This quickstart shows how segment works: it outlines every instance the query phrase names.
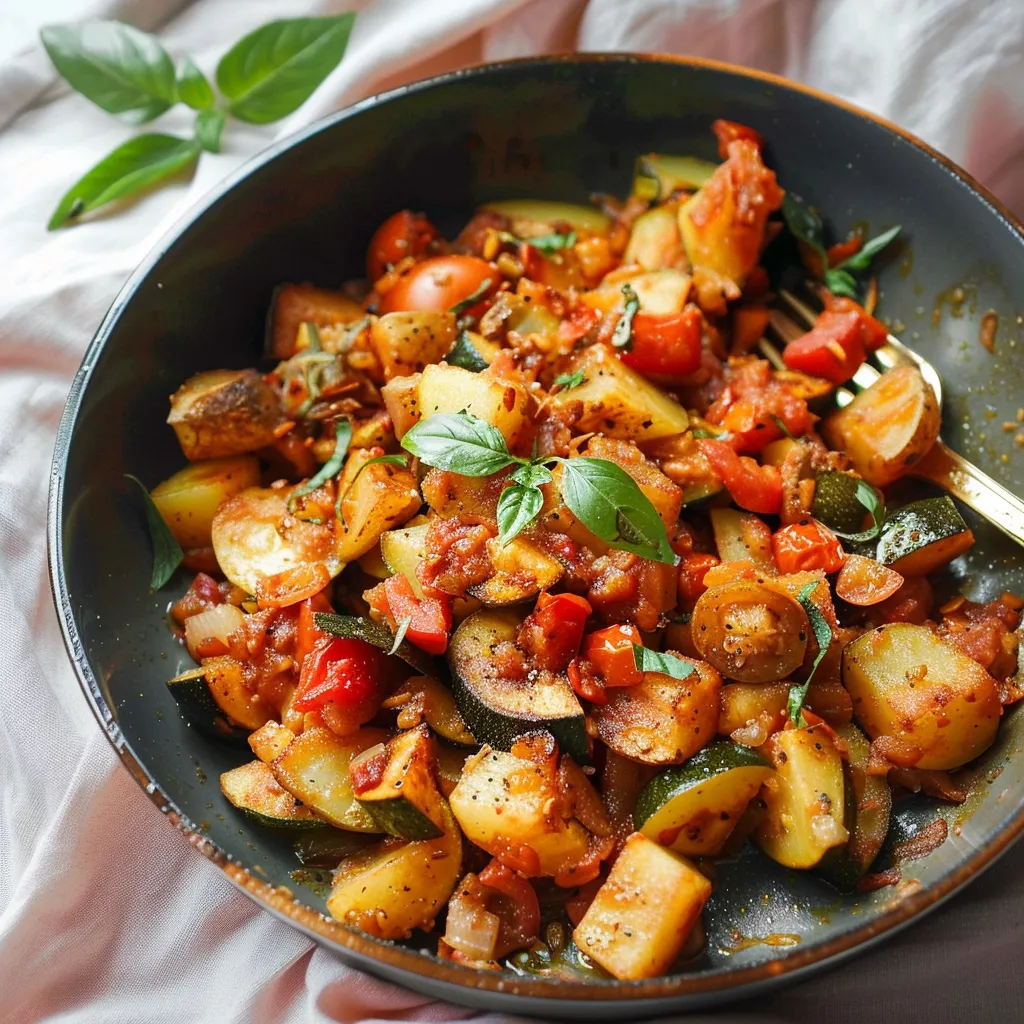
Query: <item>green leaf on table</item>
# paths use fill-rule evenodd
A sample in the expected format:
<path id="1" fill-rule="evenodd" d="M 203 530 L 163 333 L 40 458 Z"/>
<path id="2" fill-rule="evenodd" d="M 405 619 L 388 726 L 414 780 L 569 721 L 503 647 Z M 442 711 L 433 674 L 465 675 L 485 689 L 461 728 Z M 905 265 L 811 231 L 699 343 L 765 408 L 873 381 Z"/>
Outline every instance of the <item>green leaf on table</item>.
<path id="1" fill-rule="evenodd" d="M 795 193 L 787 191 L 783 199 L 782 214 L 789 231 L 799 240 L 804 242 L 820 253 L 824 254 L 824 225 L 816 210 Z"/>
<path id="2" fill-rule="evenodd" d="M 653 505 L 630 476 L 616 464 L 606 460 L 588 457 L 561 460 L 563 472 L 560 487 L 563 499 L 570 510 L 587 528 L 613 547 L 632 552 L 643 558 L 674 565 L 677 559 L 670 545 L 664 524 Z"/>
<path id="3" fill-rule="evenodd" d="M 582 385 L 585 379 L 584 371 L 581 368 L 570 373 L 564 373 L 557 376 L 552 385 L 559 386 L 563 391 L 573 389 Z"/>
<path id="4" fill-rule="evenodd" d="M 624 297 L 624 309 L 614 329 L 611 340 L 611 346 L 629 351 L 632 347 L 633 335 L 633 320 L 640 307 L 639 297 L 628 282 L 622 285 L 621 291 Z"/>
<path id="5" fill-rule="evenodd" d="M 95 209 L 115 200 L 132 194 L 169 177 L 194 163 L 200 152 L 198 141 L 160 134 L 146 134 L 131 139 L 116 149 L 92 168 L 65 193 L 51 217 L 47 227 L 51 231 L 86 212 Z"/>
<path id="6" fill-rule="evenodd" d="M 215 98 L 212 88 L 207 78 L 190 57 L 185 55 L 179 63 L 177 74 L 178 96 L 186 105 L 196 110 L 206 110 L 213 106 Z"/>
<path id="7" fill-rule="evenodd" d="M 803 716 L 802 710 L 809 686 L 831 643 L 832 631 L 830 626 L 815 603 L 811 600 L 810 595 L 821 581 L 815 580 L 805 585 L 796 596 L 808 617 L 819 649 L 807 678 L 802 684 L 793 685 L 790 689 L 787 701 L 787 714 L 794 725 L 800 728 L 806 727 L 806 721 Z"/>
<path id="8" fill-rule="evenodd" d="M 489 476 L 510 465 L 524 462 L 510 454 L 503 436 L 497 428 L 465 410 L 455 413 L 436 414 L 415 424 L 402 438 L 401 445 L 427 465 L 471 477 Z"/>
<path id="9" fill-rule="evenodd" d="M 501 491 L 497 508 L 497 516 L 500 543 L 506 544 L 515 538 L 531 522 L 536 518 L 544 503 L 544 497 L 541 491 L 533 486 L 525 486 L 519 483 L 514 483 Z"/>
<path id="10" fill-rule="evenodd" d="M 872 259 L 886 247 L 900 233 L 901 225 L 897 225 L 882 234 L 866 242 L 857 253 L 840 263 L 835 269 L 841 269 L 851 271 L 862 271 L 867 270 Z"/>
<path id="11" fill-rule="evenodd" d="M 108 113 L 125 116 L 134 123 L 144 123 L 153 119 L 174 105 L 177 99 L 175 71 L 169 56 L 155 37 L 116 21 L 90 21 L 78 24 L 47 26 L 41 29 L 40 36 L 47 53 L 60 75 L 77 91 Z"/>
<path id="12" fill-rule="evenodd" d="M 221 92 L 230 102 L 231 113 L 240 120 L 255 124 L 271 123 L 291 114 L 301 106 L 340 62 L 345 52 L 355 17 L 353 12 L 334 16 L 297 18 L 273 21 L 246 35 L 221 58 L 216 71 L 216 81 Z"/>
<path id="13" fill-rule="evenodd" d="M 203 149 L 212 153 L 219 153 L 221 136 L 226 120 L 226 112 L 219 109 L 206 109 L 198 111 L 195 124 L 195 136 Z"/>
<path id="14" fill-rule="evenodd" d="M 827 288 L 835 295 L 844 296 L 855 300 L 859 300 L 859 292 L 857 282 L 847 270 L 837 267 L 825 271 L 824 282 Z"/>
<path id="15" fill-rule="evenodd" d="M 144 497 L 145 515 L 151 539 L 153 551 L 153 561 L 150 586 L 154 590 L 159 590 L 168 582 L 183 559 L 184 554 L 144 484 L 135 475 L 125 474 L 126 478 L 137 484 Z"/>
<path id="16" fill-rule="evenodd" d="M 693 665 L 670 653 L 657 652 L 636 643 L 632 644 L 635 668 L 642 672 L 653 672 L 668 675 L 673 678 L 679 680 L 685 679 L 696 671 Z"/>
<path id="17" fill-rule="evenodd" d="M 571 231 L 565 234 L 554 232 L 524 239 L 525 243 L 537 248 L 543 255 L 549 255 L 566 248 L 571 248 L 575 245 L 577 238 L 575 231 Z"/>
<path id="18" fill-rule="evenodd" d="M 346 417 L 338 420 L 335 425 L 335 436 L 336 440 L 334 452 L 317 473 L 304 484 L 294 490 L 288 499 L 287 507 L 291 512 L 296 500 L 312 492 L 337 475 L 342 469 L 352 436 L 353 430 L 351 423 Z"/>

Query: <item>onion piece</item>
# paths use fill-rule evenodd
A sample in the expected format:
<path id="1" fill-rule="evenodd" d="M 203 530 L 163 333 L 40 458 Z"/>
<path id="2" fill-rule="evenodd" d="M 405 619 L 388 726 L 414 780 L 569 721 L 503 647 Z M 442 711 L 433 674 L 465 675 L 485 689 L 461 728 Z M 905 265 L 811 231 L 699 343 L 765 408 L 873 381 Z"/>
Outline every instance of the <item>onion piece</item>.
<path id="1" fill-rule="evenodd" d="M 242 612 L 234 605 L 225 603 L 209 608 L 185 619 L 185 638 L 190 654 L 199 661 L 200 657 L 196 648 L 206 640 L 217 640 L 224 644 L 226 654 L 229 646 L 227 637 L 244 624 L 245 618 Z"/>
<path id="2" fill-rule="evenodd" d="M 472 895 L 462 891 L 467 886 L 461 885 L 449 903 L 444 940 L 453 948 L 467 956 L 484 961 L 493 959 L 500 928 L 500 920 L 498 916 L 490 912 Z"/>

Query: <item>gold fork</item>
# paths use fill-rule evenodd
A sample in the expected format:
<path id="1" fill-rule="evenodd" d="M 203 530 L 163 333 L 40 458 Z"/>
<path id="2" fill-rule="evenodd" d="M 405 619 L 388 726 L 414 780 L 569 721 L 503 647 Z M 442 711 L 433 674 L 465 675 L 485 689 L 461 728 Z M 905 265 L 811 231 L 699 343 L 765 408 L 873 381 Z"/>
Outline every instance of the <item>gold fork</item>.
<path id="1" fill-rule="evenodd" d="M 1024 502 L 965 458 L 949 448 L 939 439 L 925 456 L 915 463 L 909 475 L 932 482 L 963 502 L 1020 544 L 1024 544 Z M 942 383 L 939 374 L 929 362 L 890 334 L 886 344 L 871 354 L 876 366 L 869 362 L 862 364 L 847 386 L 836 388 L 836 404 L 843 407 L 853 400 L 856 391 L 872 385 L 883 372 L 899 365 L 914 364 L 933 390 L 940 409 L 942 401 Z M 770 328 L 783 344 L 802 336 L 817 318 L 816 311 L 788 291 L 779 289 L 778 298 L 790 315 L 779 309 L 772 309 L 770 316 Z M 758 343 L 763 354 L 776 366 L 782 366 L 781 354 L 766 338 Z"/>

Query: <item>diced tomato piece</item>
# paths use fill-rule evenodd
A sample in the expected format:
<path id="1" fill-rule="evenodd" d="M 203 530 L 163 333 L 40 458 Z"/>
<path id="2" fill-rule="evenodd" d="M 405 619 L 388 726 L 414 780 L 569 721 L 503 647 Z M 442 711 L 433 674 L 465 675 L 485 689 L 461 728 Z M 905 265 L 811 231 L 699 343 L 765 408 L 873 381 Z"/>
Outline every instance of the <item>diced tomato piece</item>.
<path id="1" fill-rule="evenodd" d="M 777 514 L 781 508 L 782 498 L 782 484 L 779 469 L 773 466 L 759 464 L 752 458 L 740 456 L 726 443 L 711 439 L 700 439 L 697 443 L 735 502 L 741 508 L 760 514 Z"/>
<path id="2" fill-rule="evenodd" d="M 594 309 L 582 303 L 578 303 L 561 322 L 558 329 L 558 335 L 559 341 L 572 344 L 587 335 L 597 323 L 601 315 Z"/>
<path id="3" fill-rule="evenodd" d="M 564 671 L 579 650 L 583 637 L 586 620 L 592 612 L 592 606 L 586 599 L 574 594 L 567 593 L 554 595 L 543 593 L 538 597 L 534 611 L 521 624 L 517 637 L 518 645 L 531 656 L 537 667 L 554 671 Z"/>
<path id="4" fill-rule="evenodd" d="M 580 697 L 594 704 L 602 705 L 608 702 L 603 680 L 598 676 L 594 667 L 590 661 L 584 658 L 575 658 L 570 663 L 567 669 L 567 675 L 573 691 Z"/>
<path id="5" fill-rule="evenodd" d="M 772 538 L 772 550 L 780 573 L 785 574 L 820 570 L 826 573 L 835 572 L 842 568 L 846 556 L 838 538 L 823 523 L 809 517 L 777 530 Z"/>
<path id="6" fill-rule="evenodd" d="M 325 594 L 322 592 L 303 601 L 299 609 L 296 643 L 294 659 L 300 670 L 305 659 L 318 641 L 329 639 L 330 635 L 316 626 L 314 617 L 316 613 L 332 613 L 333 609 Z"/>
<path id="7" fill-rule="evenodd" d="M 759 148 L 763 148 L 763 137 L 759 132 L 743 124 L 723 119 L 716 119 L 712 124 L 712 129 L 719 143 L 719 155 L 724 160 L 729 158 L 728 145 L 739 138 L 755 143 Z"/>
<path id="8" fill-rule="evenodd" d="M 699 308 L 690 303 L 679 314 L 657 315 L 640 311 L 634 316 L 632 348 L 621 353 L 622 362 L 634 369 L 648 375 L 673 378 L 692 374 L 699 368 L 701 360 L 701 340 L 703 317 Z"/>
<path id="9" fill-rule="evenodd" d="M 782 354 L 787 368 L 827 379 L 836 384 L 841 384 L 850 379 L 863 362 L 867 353 L 885 344 L 887 336 L 886 328 L 854 301 L 842 296 L 829 299 L 828 308 L 820 314 L 813 328 L 805 335 L 789 343 Z"/>
<path id="10" fill-rule="evenodd" d="M 406 618 L 410 619 L 405 636 L 409 641 L 429 653 L 437 655 L 445 653 L 452 627 L 452 605 L 450 596 L 439 593 L 435 596 L 418 598 L 413 590 L 411 583 L 404 574 L 399 573 L 390 577 L 365 595 L 372 608 L 385 618 L 393 631 L 397 631 L 401 622 Z"/>
<path id="11" fill-rule="evenodd" d="M 643 673 L 635 667 L 633 644 L 642 646 L 642 637 L 636 626 L 631 624 L 621 624 L 604 628 L 588 635 L 583 646 L 582 655 L 602 678 L 604 687 L 625 687 L 639 684 L 643 678 Z"/>
<path id="12" fill-rule="evenodd" d="M 362 640 L 333 637 L 316 643 L 302 665 L 298 693 L 293 705 L 294 710 L 304 713 L 318 710 L 328 703 L 332 703 L 336 711 L 353 730 L 373 718 L 383 702 L 392 676 L 388 655 Z"/>
<path id="13" fill-rule="evenodd" d="M 720 560 L 715 555 L 699 553 L 690 553 L 683 556 L 680 561 L 678 587 L 680 600 L 687 604 L 691 604 L 697 601 L 707 588 L 705 582 L 705 576 L 708 570 L 720 564 Z"/>
<path id="14" fill-rule="evenodd" d="M 281 608 L 291 606 L 314 596 L 324 590 L 330 582 L 330 574 L 326 566 L 321 563 L 304 563 L 257 581 L 256 596 L 259 608 Z"/>
<path id="15" fill-rule="evenodd" d="M 406 257 L 419 258 L 438 235 L 436 227 L 422 214 L 404 210 L 393 215 L 383 222 L 372 237 L 367 255 L 367 273 L 371 282 L 376 281 L 390 268 Z"/>

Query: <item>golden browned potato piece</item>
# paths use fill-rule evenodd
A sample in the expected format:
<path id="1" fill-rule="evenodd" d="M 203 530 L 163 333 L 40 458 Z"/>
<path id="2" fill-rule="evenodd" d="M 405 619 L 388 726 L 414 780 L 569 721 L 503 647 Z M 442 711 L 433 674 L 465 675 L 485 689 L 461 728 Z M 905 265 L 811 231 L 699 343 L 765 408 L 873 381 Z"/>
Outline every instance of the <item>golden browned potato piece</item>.
<path id="1" fill-rule="evenodd" d="M 910 467 L 930 450 L 938 436 L 940 425 L 940 410 L 934 393 L 915 366 L 900 366 L 886 372 L 871 386 L 858 394 L 849 405 L 826 418 L 821 426 L 821 434 L 830 447 L 847 455 L 860 475 L 874 486 L 883 487 L 907 473 Z"/>
<path id="2" fill-rule="evenodd" d="M 422 372 L 427 365 L 440 362 L 452 347 L 456 336 L 455 314 L 449 313 L 408 312 L 394 312 L 382 316 L 372 325 L 370 337 L 371 344 L 383 368 L 386 379 Z"/>
<path id="3" fill-rule="evenodd" d="M 208 371 L 195 375 L 183 384 L 171 398 L 171 410 L 167 421 L 174 428 L 184 454 L 192 462 L 252 452 L 270 445 L 275 441 L 275 429 L 285 420 L 276 396 L 256 369 Z"/>
<path id="4" fill-rule="evenodd" d="M 698 600 L 691 618 L 692 640 L 699 654 L 724 675 L 741 682 L 764 683 L 785 679 L 803 663 L 808 641 L 809 625 L 806 613 L 795 599 L 779 590 L 751 580 L 742 580 L 710 588 Z"/>
<path id="5" fill-rule="evenodd" d="M 718 722 L 721 679 L 718 673 L 710 664 L 676 654 L 683 660 L 693 665 L 697 671 L 680 680 L 661 673 L 647 672 L 640 684 L 629 687 L 608 689 L 608 704 L 594 708 L 593 714 L 601 740 L 612 750 L 633 760 L 656 765 L 682 763 L 714 739 Z"/>
<path id="6" fill-rule="evenodd" d="M 943 640 L 926 626 L 892 622 L 865 634 L 844 648 L 842 665 L 843 681 L 852 698 L 855 717 L 885 757 L 903 767 L 946 770 L 961 766 L 984 752 L 994 740 L 1002 710 L 996 682 L 981 665 Z"/>

